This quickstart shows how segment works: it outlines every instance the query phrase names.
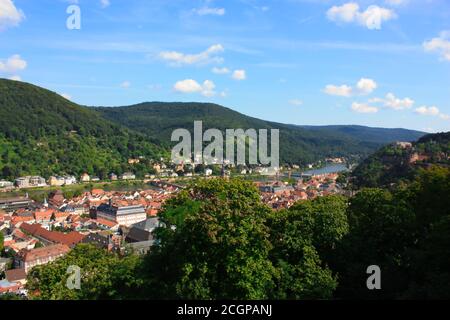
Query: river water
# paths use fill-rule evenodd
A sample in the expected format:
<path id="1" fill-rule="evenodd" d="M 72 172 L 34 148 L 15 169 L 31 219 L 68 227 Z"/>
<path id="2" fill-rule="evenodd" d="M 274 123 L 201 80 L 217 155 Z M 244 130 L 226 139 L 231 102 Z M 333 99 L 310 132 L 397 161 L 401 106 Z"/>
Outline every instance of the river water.
<path id="1" fill-rule="evenodd" d="M 335 164 L 331 163 L 329 164 L 328 164 L 324 167 L 318 169 L 314 169 L 303 172 L 303 174 L 310 175 L 319 175 L 331 173 L 337 173 L 347 171 L 349 170 L 345 164 Z"/>

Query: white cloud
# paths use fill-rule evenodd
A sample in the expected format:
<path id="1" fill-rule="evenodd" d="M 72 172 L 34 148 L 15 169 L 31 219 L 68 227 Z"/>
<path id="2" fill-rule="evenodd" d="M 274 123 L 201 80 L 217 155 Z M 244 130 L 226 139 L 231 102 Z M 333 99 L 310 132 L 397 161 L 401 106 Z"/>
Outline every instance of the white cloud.
<path id="1" fill-rule="evenodd" d="M 444 120 L 450 120 L 450 115 L 441 113 L 439 109 L 435 106 L 429 106 L 431 107 L 425 106 L 421 106 L 415 110 L 416 113 L 421 115 L 428 116 L 438 117 Z"/>
<path id="2" fill-rule="evenodd" d="M 195 12 L 195 13 L 201 16 L 208 15 L 216 15 L 221 16 L 225 15 L 226 11 L 224 8 L 215 8 L 207 7 L 203 7 L 201 8 L 192 10 Z"/>
<path id="3" fill-rule="evenodd" d="M 102 8 L 104 8 L 109 7 L 111 3 L 110 4 L 110 0 L 100 0 L 100 4 Z"/>
<path id="4" fill-rule="evenodd" d="M 120 86 L 122 88 L 126 89 L 131 87 L 131 83 L 129 81 L 125 81 L 121 83 Z"/>
<path id="5" fill-rule="evenodd" d="M 426 106 L 422 106 L 418 108 L 416 108 L 415 112 L 422 115 L 433 116 L 439 116 L 440 112 L 440 110 L 435 106 L 428 107 Z"/>
<path id="6" fill-rule="evenodd" d="M 356 84 L 356 89 L 348 85 L 341 85 L 339 86 L 330 84 L 325 87 L 324 91 L 326 94 L 345 97 L 350 97 L 354 95 L 367 95 L 372 93 L 378 86 L 376 82 L 372 79 L 366 78 L 361 78 Z"/>
<path id="7" fill-rule="evenodd" d="M 232 78 L 239 81 L 241 80 L 245 80 L 246 78 L 246 71 L 241 69 L 242 70 L 235 70 L 233 73 Z"/>
<path id="8" fill-rule="evenodd" d="M 371 106 L 367 104 L 354 102 L 352 105 L 351 109 L 355 112 L 360 113 L 376 113 L 380 110 L 377 107 Z"/>
<path id="9" fill-rule="evenodd" d="M 230 70 L 229 69 L 224 67 L 222 68 L 214 67 L 211 71 L 216 74 L 226 74 L 230 73 Z"/>
<path id="10" fill-rule="evenodd" d="M 206 50 L 200 53 L 196 54 L 185 54 L 180 52 L 174 51 L 164 51 L 159 54 L 159 57 L 164 60 L 169 61 L 173 65 L 179 66 L 180 65 L 188 65 L 215 62 L 219 63 L 223 62 L 223 59 L 219 57 L 211 57 L 214 55 L 222 52 L 225 50 L 221 44 L 215 44 L 210 47 Z"/>
<path id="11" fill-rule="evenodd" d="M 5 29 L 9 27 L 14 27 L 19 25 L 21 21 L 26 17 L 22 11 L 22 10 L 16 8 L 12 0 L 0 0 L 0 31 Z"/>
<path id="12" fill-rule="evenodd" d="M 334 85 L 327 85 L 324 90 L 325 93 L 329 95 L 341 96 L 345 97 L 349 97 L 352 95 L 353 91 L 352 87 L 345 85 L 338 86 Z"/>
<path id="13" fill-rule="evenodd" d="M 18 71 L 24 70 L 27 66 L 27 62 L 20 57 L 20 55 L 16 54 L 5 60 L 0 60 L 0 72 L 9 73 L 14 73 Z"/>
<path id="14" fill-rule="evenodd" d="M 436 37 L 428 41 L 425 41 L 423 44 L 425 51 L 430 52 L 435 52 L 439 54 L 441 59 L 443 60 L 450 61 L 450 31 L 444 31 L 440 33 L 439 37 Z"/>
<path id="15" fill-rule="evenodd" d="M 360 8 L 358 4 L 354 2 L 344 3 L 342 6 L 333 6 L 327 11 L 327 15 L 328 19 L 337 23 L 356 23 L 362 26 L 364 26 L 371 30 L 377 30 L 381 29 L 382 22 L 390 20 L 396 18 L 397 16 L 393 10 L 381 7 L 374 5 L 369 6 L 365 11 L 360 11 Z"/>
<path id="16" fill-rule="evenodd" d="M 408 97 L 406 97 L 402 99 L 398 98 L 392 93 L 388 93 L 384 99 L 382 98 L 374 98 L 369 100 L 370 103 L 383 103 L 384 106 L 395 110 L 402 110 L 409 109 L 414 105 L 415 101 Z"/>
<path id="17" fill-rule="evenodd" d="M 374 80 L 365 78 L 362 78 L 358 81 L 357 86 L 356 86 L 360 93 L 366 95 L 371 93 L 377 88 L 377 84 Z"/>
<path id="18" fill-rule="evenodd" d="M 385 106 L 397 110 L 409 109 L 410 108 L 414 105 L 414 100 L 411 99 L 407 97 L 402 99 L 397 98 L 394 94 L 390 93 L 389 92 L 386 96 L 385 102 Z"/>
<path id="19" fill-rule="evenodd" d="M 179 81 L 175 83 L 174 88 L 175 91 L 183 93 L 199 93 L 206 97 L 211 97 L 215 95 L 216 93 L 214 90 L 216 86 L 215 85 L 211 80 L 205 80 L 202 85 L 196 81 L 192 79 L 187 79 L 185 80 Z"/>
<path id="20" fill-rule="evenodd" d="M 304 102 L 298 99 L 293 99 L 289 101 L 289 104 L 296 106 L 301 106 L 303 103 Z"/>

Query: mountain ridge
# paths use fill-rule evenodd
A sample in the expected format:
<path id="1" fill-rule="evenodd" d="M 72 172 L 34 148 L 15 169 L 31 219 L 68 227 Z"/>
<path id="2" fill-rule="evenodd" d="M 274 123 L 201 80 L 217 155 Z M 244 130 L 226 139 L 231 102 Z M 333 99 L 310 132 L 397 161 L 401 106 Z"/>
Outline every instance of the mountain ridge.
<path id="1" fill-rule="evenodd" d="M 182 128 L 193 129 L 194 120 L 203 120 L 205 130 L 210 127 L 221 129 L 231 128 L 280 129 L 281 155 L 281 162 L 304 165 L 329 157 L 365 157 L 382 145 L 384 141 L 365 140 L 357 137 L 361 132 L 351 133 L 321 128 L 307 129 L 296 126 L 267 121 L 244 115 L 232 109 L 209 103 L 170 103 L 154 102 L 122 107 L 92 107 L 79 105 L 64 98 L 56 93 L 32 84 L 4 79 L 0 79 L 0 178 L 12 178 L 22 175 L 38 174 L 46 176 L 65 173 L 78 174 L 85 172 L 102 177 L 111 172 L 119 173 L 129 170 L 142 174 L 150 168 L 149 160 L 168 155 L 171 146 L 170 135 L 174 129 Z M 386 140 L 397 140 L 390 129 L 379 129 Z M 420 137 L 423 133 L 401 129 L 404 134 L 414 140 Z M 138 165 L 128 165 L 128 159 L 138 157 L 146 159 Z"/>

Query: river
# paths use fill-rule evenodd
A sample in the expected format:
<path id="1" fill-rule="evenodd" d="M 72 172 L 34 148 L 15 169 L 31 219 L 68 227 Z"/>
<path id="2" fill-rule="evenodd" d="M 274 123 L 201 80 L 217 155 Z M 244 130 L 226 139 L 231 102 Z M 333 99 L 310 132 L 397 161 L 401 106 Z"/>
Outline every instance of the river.
<path id="1" fill-rule="evenodd" d="M 337 173 L 347 171 L 349 170 L 345 164 L 338 164 L 330 163 L 325 166 L 321 168 L 309 170 L 302 173 L 308 175 L 319 175 L 331 173 Z"/>

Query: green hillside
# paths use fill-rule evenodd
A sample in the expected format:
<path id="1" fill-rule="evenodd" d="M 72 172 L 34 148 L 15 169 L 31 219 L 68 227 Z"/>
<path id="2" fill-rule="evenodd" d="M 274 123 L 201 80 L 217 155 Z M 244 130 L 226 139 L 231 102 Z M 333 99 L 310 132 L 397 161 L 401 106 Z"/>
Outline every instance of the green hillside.
<path id="1" fill-rule="evenodd" d="M 109 108 L 94 108 L 77 105 L 50 91 L 27 83 L 0 79 L 0 179 L 10 179 L 25 175 L 41 175 L 45 177 L 55 174 L 80 174 L 84 172 L 104 178 L 111 172 L 118 174 L 130 170 L 140 175 L 149 172 L 149 161 L 169 154 L 171 144 L 170 137 L 173 129 L 184 128 L 192 130 L 194 120 L 203 120 L 204 130 L 211 128 L 227 129 L 231 128 L 280 129 L 280 143 L 282 163 L 306 164 L 329 157 L 365 157 L 387 142 L 398 140 L 414 140 L 421 136 L 420 132 L 398 129 L 381 129 L 351 126 L 329 127 L 302 127 L 265 121 L 243 115 L 230 109 L 214 104 L 190 103 L 146 103 L 127 107 Z M 128 158 L 144 158 L 139 165 L 128 166 Z"/>
<path id="2" fill-rule="evenodd" d="M 450 167 L 450 132 L 446 133 L 442 133 L 426 135 L 410 146 L 391 144 L 382 148 L 362 162 L 353 172 L 353 183 L 356 188 L 384 186 L 401 181 L 407 181 L 413 179 L 419 169 L 435 165 Z"/>
<path id="3" fill-rule="evenodd" d="M 146 136 L 136 133 L 104 119 L 97 113 L 91 109 L 74 104 L 57 94 L 30 84 L 8 80 L 0 79 L 0 177 L 9 179 L 28 174 L 37 174 L 45 176 L 64 173 L 73 174 L 80 174 L 84 172 L 104 176 L 113 171 L 119 173 L 127 169 L 127 158 L 142 156 L 150 158 L 156 156 L 161 153 L 161 149 L 149 140 Z"/>
<path id="4" fill-rule="evenodd" d="M 202 120 L 204 129 L 217 128 L 222 130 L 230 128 L 280 129 L 280 145 L 282 162 L 301 164 L 305 164 L 329 157 L 347 157 L 351 156 L 364 157 L 378 149 L 383 144 L 399 140 L 413 141 L 422 136 L 422 132 L 400 129 L 386 129 L 351 126 L 319 127 L 303 127 L 264 121 L 244 115 L 230 109 L 215 104 L 201 103 L 171 103 L 153 102 L 118 108 L 96 108 L 105 118 L 156 138 L 165 145 L 169 144 L 172 131 L 179 128 L 193 129 L 194 120 Z"/>

